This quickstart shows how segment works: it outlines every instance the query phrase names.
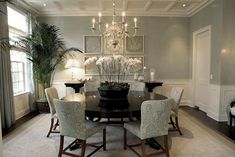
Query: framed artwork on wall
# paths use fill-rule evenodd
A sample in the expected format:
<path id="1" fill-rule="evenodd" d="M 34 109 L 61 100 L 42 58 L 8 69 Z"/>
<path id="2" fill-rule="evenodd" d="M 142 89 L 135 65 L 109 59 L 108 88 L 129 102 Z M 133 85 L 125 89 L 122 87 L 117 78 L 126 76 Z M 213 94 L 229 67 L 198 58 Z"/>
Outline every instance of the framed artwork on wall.
<path id="1" fill-rule="evenodd" d="M 95 63 L 87 65 L 85 65 L 85 75 L 99 75 L 97 67 Z M 84 62 L 89 58 L 92 56 L 85 56 L 84 58 Z M 100 56 L 95 56 L 98 57 Z"/>
<path id="2" fill-rule="evenodd" d="M 102 40 L 101 36 L 84 36 L 84 50 L 85 54 L 101 54 L 102 50 Z"/>
<path id="3" fill-rule="evenodd" d="M 143 36 L 127 37 L 126 36 L 125 43 L 125 53 L 128 54 L 144 54 L 144 36 L 142 35 Z"/>
<path id="4" fill-rule="evenodd" d="M 137 71 L 133 69 L 133 71 L 131 68 L 130 73 L 130 74 L 139 73 L 139 74 L 143 74 L 144 62 L 144 56 L 124 56 L 130 58 L 135 59 L 135 58 L 141 61 L 140 67 L 136 67 L 139 69 Z"/>
<path id="5" fill-rule="evenodd" d="M 112 44 L 112 40 L 105 38 L 104 39 L 104 46 L 103 44 L 104 48 L 103 46 L 104 52 L 102 53 L 107 54 L 123 54 L 123 48 L 124 50 L 123 46 L 124 48 L 123 40 L 121 39 L 118 40 L 118 45 L 115 46 L 115 48 Z"/>

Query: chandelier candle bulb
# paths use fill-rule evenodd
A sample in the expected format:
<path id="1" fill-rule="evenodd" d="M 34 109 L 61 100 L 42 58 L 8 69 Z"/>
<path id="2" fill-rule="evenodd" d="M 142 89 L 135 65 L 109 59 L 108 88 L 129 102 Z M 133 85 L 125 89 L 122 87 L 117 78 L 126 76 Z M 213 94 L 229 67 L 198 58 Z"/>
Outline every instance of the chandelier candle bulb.
<path id="1" fill-rule="evenodd" d="M 105 26 L 106 28 L 106 32 L 109 26 L 107 23 Z"/>
<path id="2" fill-rule="evenodd" d="M 128 31 L 127 27 L 128 29 L 128 24 L 126 22 L 125 26 L 125 30 L 126 34 Z"/>
<path id="3" fill-rule="evenodd" d="M 100 25 L 101 23 L 101 17 L 102 15 L 99 11 L 98 17 L 99 15 L 99 21 L 98 21 Z"/>
<path id="4" fill-rule="evenodd" d="M 137 18 L 134 18 L 134 23 L 136 29 L 137 27 Z"/>
<path id="5" fill-rule="evenodd" d="M 95 28 L 95 19 L 93 17 L 92 22 L 92 28 Z"/>
<path id="6" fill-rule="evenodd" d="M 122 12 L 122 22 L 124 25 L 125 21 L 125 12 Z"/>

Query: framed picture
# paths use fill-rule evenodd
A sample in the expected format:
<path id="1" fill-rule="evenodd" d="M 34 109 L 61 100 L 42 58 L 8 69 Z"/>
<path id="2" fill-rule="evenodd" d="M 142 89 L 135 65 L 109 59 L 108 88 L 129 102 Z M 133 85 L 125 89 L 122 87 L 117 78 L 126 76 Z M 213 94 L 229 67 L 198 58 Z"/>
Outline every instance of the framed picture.
<path id="1" fill-rule="evenodd" d="M 85 54 L 101 54 L 102 50 L 102 41 L 101 36 L 84 36 L 84 48 Z"/>
<path id="2" fill-rule="evenodd" d="M 135 69 L 130 69 L 130 73 L 131 75 L 135 73 L 143 74 L 144 62 L 144 56 L 126 56 L 124 57 L 135 59 L 135 58 L 141 61 L 141 63 L 142 64 L 138 65 L 137 70 Z"/>
<path id="3" fill-rule="evenodd" d="M 104 49 L 103 47 L 104 51 L 104 54 L 123 54 L 124 44 L 123 39 L 119 39 L 117 42 L 119 43 L 115 46 L 113 45 L 113 41 L 110 39 L 108 39 L 104 37 Z"/>
<path id="4" fill-rule="evenodd" d="M 99 75 L 97 67 L 95 63 L 91 63 L 93 64 L 85 65 L 85 75 Z M 89 58 L 94 56 L 85 56 L 84 58 L 84 62 Z M 97 57 L 99 57 L 98 55 Z"/>
<path id="5" fill-rule="evenodd" d="M 144 36 L 137 36 L 133 37 L 126 37 L 125 42 L 125 53 L 128 54 L 143 54 L 144 52 Z"/>

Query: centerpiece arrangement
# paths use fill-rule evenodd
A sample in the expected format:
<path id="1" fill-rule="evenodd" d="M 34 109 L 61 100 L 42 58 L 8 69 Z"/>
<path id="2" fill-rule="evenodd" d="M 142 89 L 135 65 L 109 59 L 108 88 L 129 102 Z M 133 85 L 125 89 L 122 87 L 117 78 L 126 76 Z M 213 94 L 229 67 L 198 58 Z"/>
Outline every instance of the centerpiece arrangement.
<path id="1" fill-rule="evenodd" d="M 127 76 L 130 72 L 134 72 L 140 70 L 141 68 L 141 62 L 139 59 L 135 58 L 130 58 L 120 55 L 111 55 L 113 56 L 109 56 L 93 57 L 89 58 L 85 61 L 85 65 L 95 64 L 97 68 L 100 78 L 101 82 L 99 87 L 98 90 L 102 99 L 121 99 L 126 98 L 127 95 L 129 90 L 130 85 L 126 82 Z"/>

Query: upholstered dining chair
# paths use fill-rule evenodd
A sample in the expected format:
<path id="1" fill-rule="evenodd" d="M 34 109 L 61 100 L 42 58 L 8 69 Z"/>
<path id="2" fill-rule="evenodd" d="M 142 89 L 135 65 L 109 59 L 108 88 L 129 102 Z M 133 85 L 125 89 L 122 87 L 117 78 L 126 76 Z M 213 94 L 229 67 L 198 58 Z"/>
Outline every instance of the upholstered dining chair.
<path id="1" fill-rule="evenodd" d="M 98 89 L 100 86 L 100 82 L 98 81 L 87 81 L 84 85 L 84 92 L 97 91 L 98 91 Z"/>
<path id="2" fill-rule="evenodd" d="M 141 105 L 141 120 L 132 122 L 124 123 L 124 150 L 128 147 L 135 153 L 139 156 L 145 157 L 147 156 L 151 156 L 160 154 L 165 153 L 167 157 L 169 157 L 168 140 L 168 122 L 170 115 L 170 104 L 168 99 L 164 100 L 152 100 L 144 101 Z M 157 137 L 159 136 L 164 136 L 164 149 L 161 145 L 160 147 L 163 151 L 158 151 L 150 154 L 146 154 L 145 149 L 145 139 Z M 141 143 L 132 145 L 127 144 L 127 130 L 138 137 L 141 141 Z M 141 147 L 142 155 L 141 155 L 132 148 L 140 145 Z"/>
<path id="3" fill-rule="evenodd" d="M 45 91 L 46 96 L 48 103 L 50 111 L 51 122 L 50 127 L 48 132 L 47 137 L 49 137 L 51 133 L 59 133 L 59 131 L 55 131 L 57 127 L 59 124 L 59 123 L 56 112 L 54 104 L 53 99 L 57 99 L 59 98 L 58 95 L 57 89 L 53 87 L 49 87 L 51 88 L 46 88 Z M 55 126 L 54 124 L 54 120 L 56 120 Z"/>
<path id="4" fill-rule="evenodd" d="M 174 129 L 169 130 L 172 131 L 178 131 L 181 136 L 182 134 L 182 133 L 179 126 L 178 117 L 178 111 L 181 100 L 183 93 L 184 89 L 180 87 L 173 87 L 171 90 L 169 95 L 168 96 L 169 100 L 170 98 L 172 102 L 171 105 L 171 110 L 170 121 L 170 125 L 171 123 Z M 174 122 L 173 120 L 174 117 Z"/>
<path id="5" fill-rule="evenodd" d="M 145 83 L 144 82 L 134 81 L 129 83 L 130 85 L 130 91 L 144 91 L 145 89 Z"/>
<path id="6" fill-rule="evenodd" d="M 85 104 L 81 103 L 82 102 L 66 101 L 55 99 L 54 99 L 55 106 L 60 123 L 60 145 L 58 157 L 61 157 L 62 155 L 63 154 L 75 157 L 84 157 L 85 153 L 85 150 L 86 146 L 91 146 L 97 148 L 92 152 L 86 156 L 90 156 L 103 147 L 103 150 L 106 150 L 106 130 L 105 125 L 100 123 L 91 121 L 85 120 Z M 87 138 L 95 134 L 103 129 L 103 143 L 99 146 L 91 144 L 87 144 L 86 141 Z M 81 155 L 74 154 L 66 151 L 67 149 L 75 143 L 80 145 L 81 147 Z M 69 145 L 65 148 L 64 147 L 64 136 L 75 138 L 75 140 Z"/>
<path id="7" fill-rule="evenodd" d="M 234 101 L 229 104 L 231 105 L 230 112 L 230 130 L 231 130 L 233 126 L 232 123 L 234 118 L 235 120 L 235 101 Z"/>

